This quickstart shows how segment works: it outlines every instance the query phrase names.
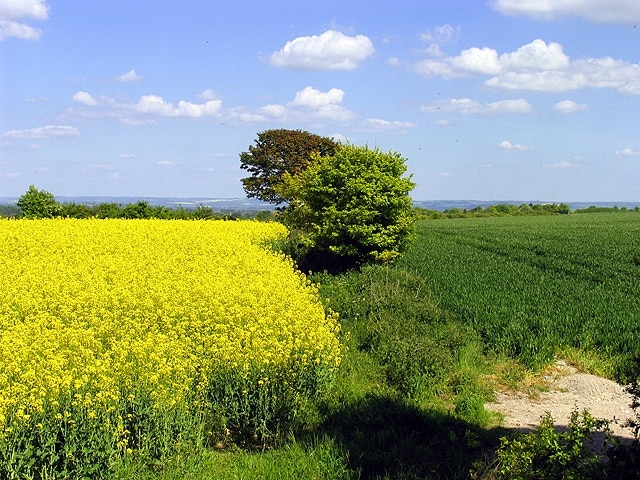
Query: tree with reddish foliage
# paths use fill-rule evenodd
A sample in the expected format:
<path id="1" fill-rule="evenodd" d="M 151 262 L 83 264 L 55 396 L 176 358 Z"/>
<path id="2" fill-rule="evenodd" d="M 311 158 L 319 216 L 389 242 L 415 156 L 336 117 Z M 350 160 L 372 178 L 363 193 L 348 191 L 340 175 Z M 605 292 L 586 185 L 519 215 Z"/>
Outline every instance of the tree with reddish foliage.
<path id="1" fill-rule="evenodd" d="M 249 151 L 240 153 L 241 169 L 248 171 L 252 175 L 241 180 L 247 196 L 278 205 L 290 201 L 280 190 L 285 172 L 294 177 L 306 170 L 315 155 L 323 157 L 334 155 L 338 145 L 333 139 L 300 130 L 272 129 L 259 133 L 253 145 L 249 146 Z"/>

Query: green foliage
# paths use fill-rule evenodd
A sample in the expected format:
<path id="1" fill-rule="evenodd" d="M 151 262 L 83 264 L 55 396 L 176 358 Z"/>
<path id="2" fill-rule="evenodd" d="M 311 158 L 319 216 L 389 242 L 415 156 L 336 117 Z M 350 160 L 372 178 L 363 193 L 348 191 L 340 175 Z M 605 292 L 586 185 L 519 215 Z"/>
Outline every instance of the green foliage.
<path id="1" fill-rule="evenodd" d="M 573 212 L 576 213 L 615 213 L 632 211 L 636 212 L 640 212 L 640 206 L 635 206 L 634 208 L 620 207 L 616 206 L 610 207 L 598 207 L 593 205 L 583 209 L 578 209 Z"/>
<path id="2" fill-rule="evenodd" d="M 486 480 L 584 480 L 609 478 L 606 474 L 606 468 L 600 455 L 594 451 L 592 441 L 595 434 L 600 431 L 606 431 L 607 421 L 593 418 L 588 411 L 573 411 L 567 431 L 555 430 L 551 415 L 547 414 L 541 418 L 539 427 L 532 433 L 518 435 L 511 439 L 504 437 L 496 454 L 496 463 L 487 469 L 479 466 L 478 470 L 485 470 L 478 478 Z"/>
<path id="3" fill-rule="evenodd" d="M 386 153 L 364 147 L 348 145 L 339 147 L 334 156 L 316 157 L 314 162 L 304 171 L 295 176 L 285 175 L 283 196 L 292 199 L 280 218 L 292 231 L 291 242 L 294 255 L 304 266 L 307 261 L 312 266 L 328 268 L 339 263 L 345 265 L 356 265 L 370 261 L 387 262 L 395 259 L 409 247 L 414 227 L 414 220 L 410 192 L 415 187 L 410 178 L 403 177 L 407 169 L 404 158 L 393 152 Z"/>
<path id="4" fill-rule="evenodd" d="M 279 188 L 282 183 L 284 174 L 288 174 L 294 177 L 305 170 L 312 160 L 312 155 L 330 156 L 334 154 L 338 144 L 329 138 L 299 130 L 273 129 L 259 133 L 254 145 L 249 146 L 249 151 L 240 153 L 241 169 L 249 171 L 252 176 L 242 179 L 243 187 L 249 198 L 253 197 L 270 203 L 279 204 L 290 200 Z"/>
<path id="5" fill-rule="evenodd" d="M 152 205 L 146 201 L 142 200 L 124 205 L 110 202 L 93 205 L 72 202 L 59 204 L 51 193 L 37 190 L 33 185 L 29 190 L 21 197 L 16 207 L 0 205 L 0 216 L 10 216 L 22 214 L 25 218 L 47 218 L 60 217 L 64 218 L 137 219 L 219 219 L 229 220 L 244 219 L 256 219 L 264 221 L 270 221 L 275 219 L 275 212 L 269 211 L 236 211 L 216 212 L 210 206 L 200 205 L 193 209 L 187 209 L 182 207 L 172 208 L 159 205 Z"/>
<path id="6" fill-rule="evenodd" d="M 425 220 L 430 219 L 455 218 L 468 218 L 485 217 L 508 216 L 569 214 L 571 210 L 567 204 L 557 204 L 553 203 L 543 204 L 533 204 L 531 203 L 518 206 L 507 204 L 503 204 L 491 205 L 485 208 L 478 206 L 472 209 L 464 209 L 454 208 L 442 211 L 432 210 L 419 207 L 415 207 L 416 218 Z"/>
<path id="7" fill-rule="evenodd" d="M 20 208 L 23 216 L 27 218 L 52 218 L 59 215 L 60 209 L 60 205 L 56 201 L 53 194 L 44 190 L 39 190 L 32 184 L 28 189 L 18 200 L 16 205 Z"/>
<path id="8" fill-rule="evenodd" d="M 359 272 L 349 272 L 338 277 L 332 277 L 325 274 L 317 276 L 321 286 L 321 293 L 330 299 L 327 306 L 340 312 L 343 328 L 349 331 L 351 346 L 371 356 L 379 366 L 387 384 L 405 398 L 434 405 L 446 399 L 463 398 L 468 402 L 475 401 L 474 408 L 459 408 L 460 418 L 481 424 L 487 420 L 482 405 L 490 397 L 481 380 L 486 363 L 482 353 L 481 338 L 467 326 L 457 321 L 436 305 L 424 280 L 412 273 L 392 266 L 367 265 Z"/>

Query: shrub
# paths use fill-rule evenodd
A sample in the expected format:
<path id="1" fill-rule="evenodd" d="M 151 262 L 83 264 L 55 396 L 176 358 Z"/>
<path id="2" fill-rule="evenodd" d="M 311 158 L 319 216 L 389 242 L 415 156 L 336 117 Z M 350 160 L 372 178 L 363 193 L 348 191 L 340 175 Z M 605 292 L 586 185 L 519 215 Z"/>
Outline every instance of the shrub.
<path id="1" fill-rule="evenodd" d="M 551 480 L 584 480 L 605 478 L 606 469 L 601 457 L 595 450 L 591 442 L 595 433 L 606 428 L 608 422 L 592 417 L 586 410 L 581 413 L 574 409 L 566 432 L 554 429 L 553 419 L 549 413 L 542 417 L 539 426 L 534 432 L 522 434 L 510 439 L 503 437 L 494 462 L 491 466 L 483 465 L 476 469 L 474 478 L 489 480 L 536 480 L 540 479 Z"/>
<path id="2" fill-rule="evenodd" d="M 21 211 L 23 216 L 29 218 L 51 218 L 57 216 L 60 210 L 60 205 L 56 201 L 53 194 L 44 190 L 39 190 L 32 184 L 25 193 L 18 199 L 17 204 Z"/>
<path id="3" fill-rule="evenodd" d="M 377 149 L 347 145 L 339 147 L 334 156 L 317 157 L 306 170 L 295 176 L 285 175 L 284 196 L 292 199 L 282 214 L 282 221 L 293 231 L 290 239 L 293 252 L 302 263 L 310 261 L 311 266 L 329 268 L 339 265 L 357 265 L 370 261 L 384 262 L 393 260 L 408 248 L 414 228 L 412 201 L 409 194 L 415 185 L 410 178 L 403 177 L 407 169 L 404 158 L 395 152 L 384 153 Z"/>

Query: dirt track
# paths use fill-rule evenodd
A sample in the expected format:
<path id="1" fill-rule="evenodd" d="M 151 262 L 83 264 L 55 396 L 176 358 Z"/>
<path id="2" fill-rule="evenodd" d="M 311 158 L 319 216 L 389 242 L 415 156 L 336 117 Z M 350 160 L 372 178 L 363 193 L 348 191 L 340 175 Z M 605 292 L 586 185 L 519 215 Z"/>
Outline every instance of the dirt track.
<path id="1" fill-rule="evenodd" d="M 633 411 L 630 407 L 632 397 L 624 391 L 624 386 L 600 377 L 579 372 L 573 367 L 560 360 L 556 365 L 556 373 L 544 377 L 548 386 L 548 391 L 539 393 L 536 399 L 521 393 L 498 393 L 495 402 L 486 405 L 487 409 L 505 414 L 503 427 L 530 430 L 539 425 L 540 418 L 546 412 L 550 412 L 556 426 L 566 426 L 573 410 L 577 407 L 581 413 L 586 408 L 594 417 L 611 420 L 610 427 L 614 435 L 626 439 L 634 438 L 631 429 L 622 427 L 626 420 L 633 417 Z"/>

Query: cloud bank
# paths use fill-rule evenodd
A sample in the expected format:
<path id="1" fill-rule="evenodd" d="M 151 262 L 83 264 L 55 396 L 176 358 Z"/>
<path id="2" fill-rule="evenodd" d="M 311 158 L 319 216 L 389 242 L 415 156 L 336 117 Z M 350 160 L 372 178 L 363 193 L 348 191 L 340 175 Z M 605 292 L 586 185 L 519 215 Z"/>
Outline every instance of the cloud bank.
<path id="1" fill-rule="evenodd" d="M 480 48 L 474 47 L 461 51 L 459 55 L 430 58 L 415 62 L 404 62 L 394 57 L 388 61 L 393 66 L 404 66 L 415 73 L 426 78 L 441 77 L 447 79 L 453 79 L 474 76 L 491 77 L 484 81 L 485 86 L 505 90 L 525 90 L 547 92 L 560 92 L 588 88 L 612 88 L 623 94 L 640 95 L 640 63 L 633 63 L 608 57 L 573 60 L 564 53 L 562 45 L 554 42 L 547 43 L 541 39 L 537 39 L 511 52 L 500 54 L 494 49 L 486 47 Z"/>

